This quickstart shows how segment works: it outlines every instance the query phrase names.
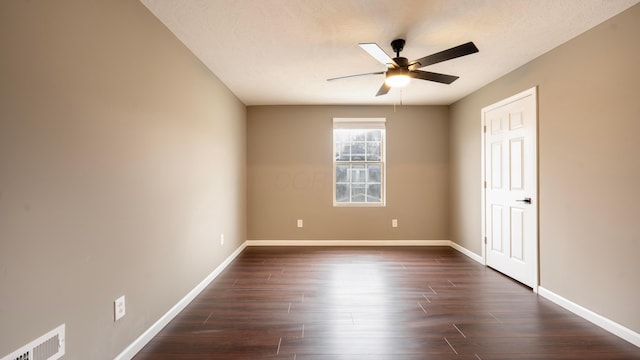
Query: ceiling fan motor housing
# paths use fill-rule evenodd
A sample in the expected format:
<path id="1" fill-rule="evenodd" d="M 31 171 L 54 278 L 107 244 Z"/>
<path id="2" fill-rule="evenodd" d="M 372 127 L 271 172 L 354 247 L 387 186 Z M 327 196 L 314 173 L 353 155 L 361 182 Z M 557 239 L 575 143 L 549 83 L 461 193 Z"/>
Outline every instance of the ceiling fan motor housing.
<path id="1" fill-rule="evenodd" d="M 403 57 L 397 57 L 392 59 L 394 60 L 394 61 L 398 68 L 408 68 L 409 64 L 409 62 L 407 58 Z"/>
<path id="2" fill-rule="evenodd" d="M 386 77 L 400 76 L 402 75 L 406 76 L 410 76 L 409 74 L 410 72 L 408 68 L 404 67 L 399 67 L 401 68 L 390 68 L 386 73 Z"/>

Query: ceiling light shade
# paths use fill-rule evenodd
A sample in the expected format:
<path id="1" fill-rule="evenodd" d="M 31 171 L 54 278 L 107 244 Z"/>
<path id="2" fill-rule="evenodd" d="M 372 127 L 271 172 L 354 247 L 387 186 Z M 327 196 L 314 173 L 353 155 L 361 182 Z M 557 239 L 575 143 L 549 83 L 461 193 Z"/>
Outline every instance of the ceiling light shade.
<path id="1" fill-rule="evenodd" d="M 388 86 L 393 87 L 401 87 L 405 86 L 410 83 L 410 78 L 408 74 L 408 69 L 398 68 L 400 69 L 391 69 L 386 73 L 386 77 L 385 82 Z"/>
<path id="2" fill-rule="evenodd" d="M 410 77 L 407 75 L 391 75 L 393 76 L 388 76 L 385 81 L 386 84 L 391 87 L 402 87 L 407 85 L 410 81 Z"/>

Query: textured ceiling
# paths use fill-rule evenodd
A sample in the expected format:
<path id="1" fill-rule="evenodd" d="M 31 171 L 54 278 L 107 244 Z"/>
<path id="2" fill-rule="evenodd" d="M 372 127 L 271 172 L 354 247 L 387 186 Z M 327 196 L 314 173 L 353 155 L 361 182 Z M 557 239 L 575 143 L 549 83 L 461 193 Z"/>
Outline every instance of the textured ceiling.
<path id="1" fill-rule="evenodd" d="M 640 0 L 345 0 L 141 0 L 183 43 L 247 105 L 298 104 L 450 104 L 628 8 Z M 390 42 L 397 37 L 408 40 L 401 55 L 411 60 L 470 41 L 476 44 L 480 52 L 421 69 L 461 76 L 453 84 L 447 85 L 415 79 L 404 89 L 393 89 L 385 96 L 375 97 L 385 75 L 352 78 L 338 81 L 326 82 L 328 78 L 369 72 L 384 71 L 385 67 L 360 48 L 357 43 L 376 42 L 393 58 Z"/>

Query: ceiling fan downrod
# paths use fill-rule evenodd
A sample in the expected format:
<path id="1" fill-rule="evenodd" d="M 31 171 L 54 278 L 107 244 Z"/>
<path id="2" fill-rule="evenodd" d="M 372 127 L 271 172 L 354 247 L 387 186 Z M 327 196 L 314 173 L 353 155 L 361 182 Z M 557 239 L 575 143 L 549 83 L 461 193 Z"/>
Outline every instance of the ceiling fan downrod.
<path id="1" fill-rule="evenodd" d="M 403 39 L 396 39 L 392 41 L 391 44 L 392 49 L 396 52 L 396 57 L 398 58 L 400 57 L 400 53 L 403 49 L 405 44 L 405 40 Z"/>

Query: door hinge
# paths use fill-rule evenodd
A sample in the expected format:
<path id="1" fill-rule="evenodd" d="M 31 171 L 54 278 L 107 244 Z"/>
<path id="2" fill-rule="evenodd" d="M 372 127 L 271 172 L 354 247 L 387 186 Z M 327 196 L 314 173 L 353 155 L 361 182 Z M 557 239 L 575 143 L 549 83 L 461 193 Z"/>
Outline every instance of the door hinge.
<path id="1" fill-rule="evenodd" d="M 487 129 L 486 124 L 483 128 L 483 132 L 486 133 Z"/>
<path id="2" fill-rule="evenodd" d="M 488 182 L 484 181 L 484 186 L 485 190 L 487 187 L 487 183 Z"/>
<path id="3" fill-rule="evenodd" d="M 487 244 L 487 238 L 485 235 L 484 239 L 484 243 Z"/>

